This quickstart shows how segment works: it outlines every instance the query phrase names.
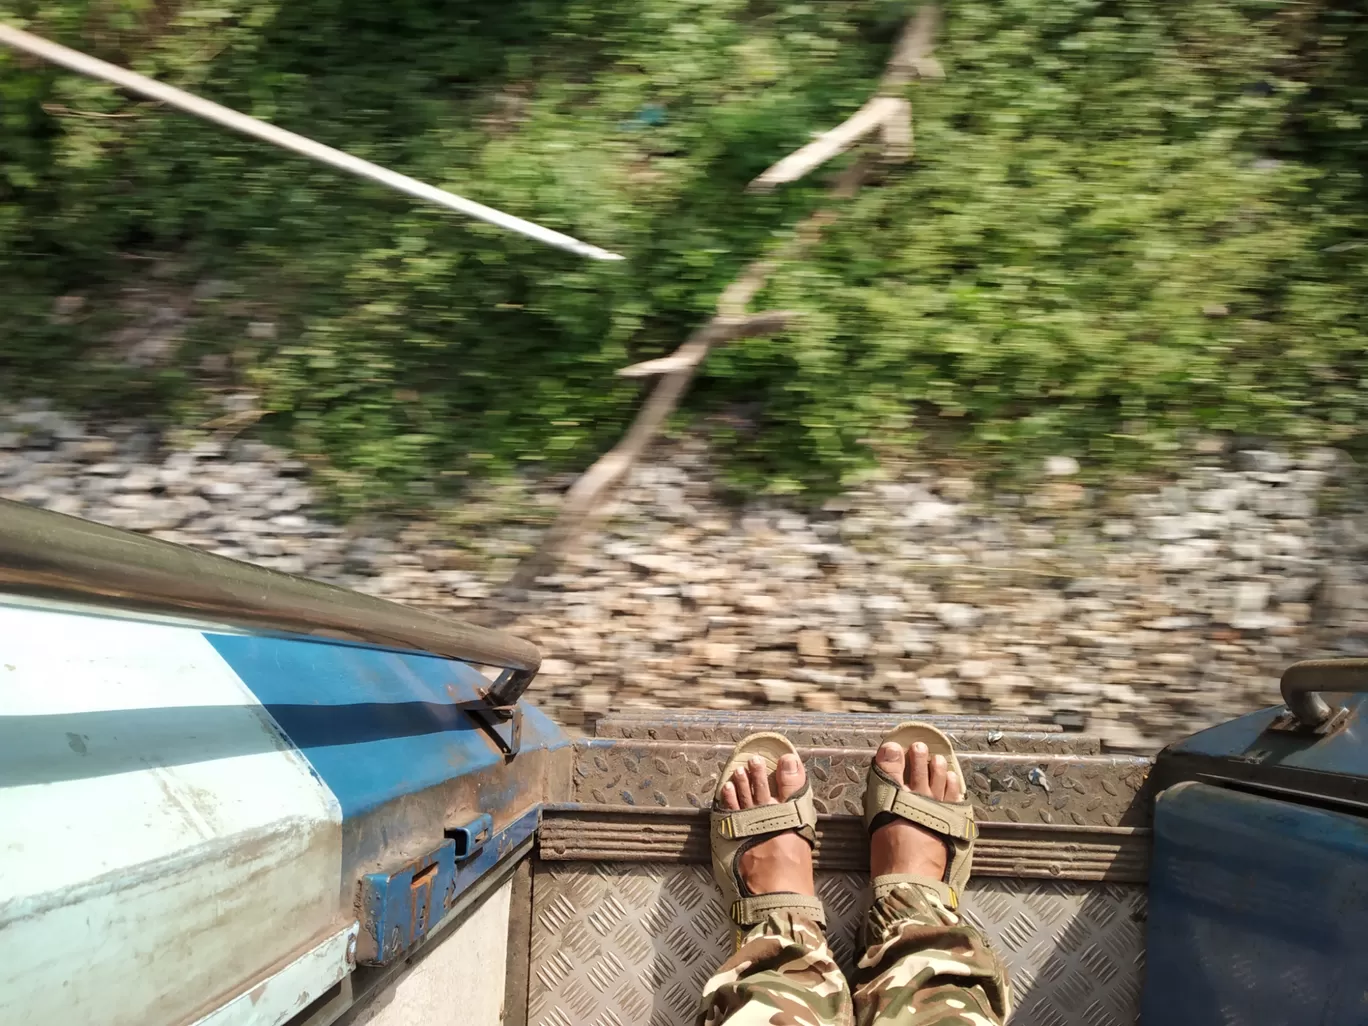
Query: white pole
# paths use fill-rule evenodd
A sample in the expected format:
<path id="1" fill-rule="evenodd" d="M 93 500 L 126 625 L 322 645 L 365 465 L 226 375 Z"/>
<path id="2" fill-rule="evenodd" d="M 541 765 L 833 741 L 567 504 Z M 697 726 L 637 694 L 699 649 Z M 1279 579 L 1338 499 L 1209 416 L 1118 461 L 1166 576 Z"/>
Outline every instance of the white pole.
<path id="1" fill-rule="evenodd" d="M 0 42 L 85 75 L 101 79 L 234 130 L 386 186 L 403 193 L 445 207 L 576 254 L 598 260 L 622 260 L 619 255 L 435 187 L 193 95 L 176 88 L 43 39 L 0 22 Z"/>

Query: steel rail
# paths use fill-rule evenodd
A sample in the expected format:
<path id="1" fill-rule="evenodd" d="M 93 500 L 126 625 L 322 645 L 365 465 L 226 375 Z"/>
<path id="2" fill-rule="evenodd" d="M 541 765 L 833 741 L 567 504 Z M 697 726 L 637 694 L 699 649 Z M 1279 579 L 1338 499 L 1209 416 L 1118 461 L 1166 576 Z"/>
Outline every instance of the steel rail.
<path id="1" fill-rule="evenodd" d="M 514 705 L 538 671 L 541 657 L 537 647 L 522 639 L 330 585 L 12 501 L 0 500 L 0 593 L 120 611 L 178 617 L 236 628 L 308 635 L 418 651 L 505 670 L 485 694 L 491 706 L 504 710 Z"/>
<path id="2" fill-rule="evenodd" d="M 1328 723 L 1337 713 L 1318 692 L 1368 692 L 1368 659 L 1357 658 L 1302 660 L 1287 667 L 1280 680 L 1280 691 L 1285 704 L 1298 723 L 1309 728 L 1321 727 Z"/>

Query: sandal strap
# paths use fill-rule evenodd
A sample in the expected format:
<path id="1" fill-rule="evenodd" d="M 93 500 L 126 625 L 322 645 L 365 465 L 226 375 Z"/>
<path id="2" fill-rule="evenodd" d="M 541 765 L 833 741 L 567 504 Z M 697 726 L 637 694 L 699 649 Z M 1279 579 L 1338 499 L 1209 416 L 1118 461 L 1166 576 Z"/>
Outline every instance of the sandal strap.
<path id="1" fill-rule="evenodd" d="M 719 834 L 730 840 L 774 834 L 793 829 L 811 843 L 815 843 L 815 830 L 817 815 L 809 783 L 805 783 L 800 792 L 784 802 L 738 810 L 713 810 Z"/>
<path id="2" fill-rule="evenodd" d="M 889 813 L 922 826 L 942 836 L 958 841 L 972 841 L 978 836 L 971 803 L 948 803 L 914 793 L 903 784 L 893 779 L 878 766 L 874 764 L 865 796 L 865 819 L 868 824 L 879 814 Z"/>
<path id="3" fill-rule="evenodd" d="M 873 878 L 873 896 L 876 901 L 886 896 L 899 887 L 909 885 L 920 887 L 935 893 L 943 904 L 952 911 L 957 909 L 959 902 L 959 894 L 954 887 L 940 880 L 917 874 L 886 874 Z"/>
<path id="4" fill-rule="evenodd" d="M 824 906 L 821 900 L 812 896 L 783 892 L 737 898 L 732 903 L 730 914 L 733 921 L 743 927 L 752 927 L 764 921 L 766 917 L 774 913 L 791 912 L 812 918 L 825 928 L 826 922 Z"/>

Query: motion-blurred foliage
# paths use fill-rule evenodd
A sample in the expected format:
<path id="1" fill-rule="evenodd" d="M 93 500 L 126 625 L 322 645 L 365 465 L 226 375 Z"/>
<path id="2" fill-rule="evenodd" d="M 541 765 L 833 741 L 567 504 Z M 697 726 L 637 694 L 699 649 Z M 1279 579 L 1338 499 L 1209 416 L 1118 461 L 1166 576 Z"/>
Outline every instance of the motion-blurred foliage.
<path id="1" fill-rule="evenodd" d="M 743 188 L 763 168 L 868 98 L 910 5 L 902 0 L 620 0 L 467 2 L 263 0 L 0 0 L 0 17 L 389 166 L 627 254 L 626 264 L 594 264 L 415 203 L 80 77 L 0 53 L 0 387 L 108 408 L 141 404 L 203 422 L 222 390 L 257 396 L 238 417 L 325 461 L 339 497 L 352 507 L 445 489 L 471 474 L 526 464 L 580 466 L 617 437 L 639 401 L 641 385 L 613 378 L 617 366 L 671 350 L 710 312 L 720 288 L 824 199 L 822 178 L 761 197 Z M 1368 31 L 1361 5 L 1345 0 L 1284 4 L 1263 0 L 949 0 L 937 50 L 947 78 L 912 86 L 917 154 L 846 204 L 822 245 L 780 268 L 754 307 L 792 307 L 806 315 L 790 333 L 717 350 L 691 397 L 744 479 L 784 491 L 835 485 L 884 448 L 904 448 L 928 432 L 1005 466 L 1064 451 L 1123 468 L 1162 455 L 1194 428 L 1285 438 L 1351 441 L 1365 407 Z M 182 319 L 184 337 L 163 364 L 129 366 L 127 339 Z"/>

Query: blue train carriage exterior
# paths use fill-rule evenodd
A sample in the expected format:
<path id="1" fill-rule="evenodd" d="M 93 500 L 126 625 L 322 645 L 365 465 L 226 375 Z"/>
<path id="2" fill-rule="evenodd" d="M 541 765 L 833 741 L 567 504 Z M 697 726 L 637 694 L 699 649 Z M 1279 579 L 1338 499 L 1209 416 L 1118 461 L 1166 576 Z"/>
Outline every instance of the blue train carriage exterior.
<path id="1" fill-rule="evenodd" d="M 1218 1022 L 1268 1026 L 1305 1023 L 1332 1026 L 1368 1023 L 1368 746 L 1364 690 L 1368 688 L 1368 659 L 1339 659 L 1298 662 L 1284 672 L 1281 685 L 1285 706 L 1252 713 L 1194 735 L 1162 752 L 1156 763 L 1153 860 L 1149 897 L 1148 967 L 1142 1021 L 1185 1026 Z"/>
<path id="2" fill-rule="evenodd" d="M 539 663 L 529 643 L 389 603 L 25 506 L 0 502 L 0 1024 L 497 1026 L 689 1026 L 704 978 L 725 955 L 731 934 L 708 871 L 707 807 L 718 769 L 734 740 L 758 728 L 785 731 L 806 760 L 819 813 L 817 874 L 837 958 L 850 965 L 867 882 L 859 787 L 874 744 L 897 717 L 786 712 L 624 711 L 599 719 L 591 736 L 569 739 L 522 696 Z M 964 909 L 1009 964 L 1018 1001 L 1015 1026 L 1368 1023 L 1363 923 L 1368 921 L 1368 758 L 1361 743 L 1361 696 L 1320 697 L 1361 686 L 1368 663 L 1352 660 L 1294 665 L 1283 678 L 1286 705 L 1220 725 L 1150 758 L 1103 752 L 1096 738 L 1004 717 L 938 717 L 959 746 L 982 831 Z"/>
<path id="3" fill-rule="evenodd" d="M 567 739 L 542 713 L 517 699 L 539 665 L 536 649 L 525 642 L 347 592 L 28 507 L 0 503 L 0 1024 L 238 1025 L 333 1021 L 349 1010 L 364 1022 L 493 1024 L 503 1021 L 512 896 L 527 902 L 530 852 L 542 805 L 568 797 L 572 752 Z"/>

